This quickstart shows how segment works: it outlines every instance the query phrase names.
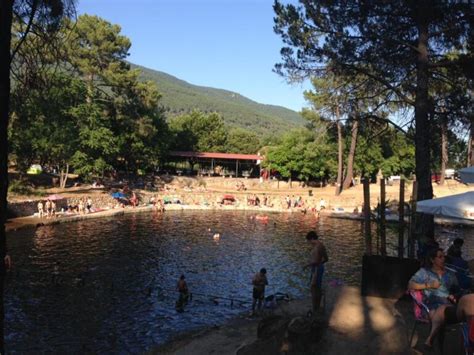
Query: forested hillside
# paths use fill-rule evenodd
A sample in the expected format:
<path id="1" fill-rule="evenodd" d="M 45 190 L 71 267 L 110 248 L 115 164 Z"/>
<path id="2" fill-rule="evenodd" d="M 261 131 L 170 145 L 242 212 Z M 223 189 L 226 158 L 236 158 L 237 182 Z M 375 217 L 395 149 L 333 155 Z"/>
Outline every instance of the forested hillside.
<path id="1" fill-rule="evenodd" d="M 142 70 L 141 80 L 151 80 L 157 84 L 159 92 L 163 95 L 160 103 L 167 109 L 170 116 L 174 116 L 189 112 L 195 109 L 206 113 L 217 112 L 222 115 L 226 124 L 262 133 L 276 132 L 280 133 L 289 129 L 303 126 L 306 121 L 296 112 L 280 106 L 260 104 L 234 92 L 218 89 L 193 85 L 163 72 L 152 70 L 141 66 L 131 65 Z"/>

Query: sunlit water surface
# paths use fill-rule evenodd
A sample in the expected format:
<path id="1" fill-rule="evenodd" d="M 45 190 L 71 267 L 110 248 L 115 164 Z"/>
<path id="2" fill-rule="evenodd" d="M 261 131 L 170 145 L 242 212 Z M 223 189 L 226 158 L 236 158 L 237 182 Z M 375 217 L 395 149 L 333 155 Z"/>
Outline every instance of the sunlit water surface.
<path id="1" fill-rule="evenodd" d="M 52 352 L 57 353 L 100 352 L 141 353 L 165 342 L 178 333 L 224 322 L 229 319 L 249 310 L 248 302 L 251 297 L 251 279 L 254 273 L 262 267 L 267 267 L 270 286 L 266 294 L 281 292 L 296 297 L 307 295 L 309 276 L 301 267 L 308 261 L 309 249 L 303 236 L 313 228 L 319 233 L 328 250 L 330 261 L 327 265 L 325 279 L 327 283 L 359 284 L 360 280 L 360 261 L 364 250 L 361 222 L 323 218 L 318 223 L 312 215 L 295 214 L 270 214 L 268 224 L 253 220 L 255 213 L 224 211 L 169 211 L 163 214 L 146 213 L 29 229 L 8 233 L 8 245 L 16 266 L 7 278 L 5 299 L 6 309 L 6 340 L 8 353 Z M 176 312 L 174 305 L 177 298 L 176 281 L 183 272 L 194 297 L 183 313 Z M 454 237 L 463 236 L 473 230 L 450 230 L 445 228 L 438 231 L 442 245 L 447 246 Z M 395 250 L 396 232 L 388 230 L 388 246 L 391 254 Z M 466 256 L 474 256 L 474 247 L 469 239 L 464 247 Z M 59 286 L 52 282 L 55 262 L 59 265 Z M 220 232 L 220 240 L 212 239 L 215 232 Z M 212 296 L 222 296 L 228 299 L 216 298 Z"/>

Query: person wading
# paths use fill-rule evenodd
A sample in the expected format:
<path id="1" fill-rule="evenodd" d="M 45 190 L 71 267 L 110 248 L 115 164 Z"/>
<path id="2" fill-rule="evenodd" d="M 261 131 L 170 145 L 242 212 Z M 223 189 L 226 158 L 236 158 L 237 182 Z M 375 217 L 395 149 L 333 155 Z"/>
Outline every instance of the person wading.
<path id="1" fill-rule="evenodd" d="M 310 258 L 310 262 L 304 266 L 304 270 L 309 267 L 311 268 L 311 282 L 310 284 L 312 300 L 312 310 L 313 314 L 319 309 L 322 296 L 322 279 L 324 271 L 324 264 L 328 261 L 328 257 L 326 249 L 323 243 L 319 241 L 319 237 L 316 232 L 310 231 L 306 236 L 307 241 L 312 245 L 312 248 Z"/>

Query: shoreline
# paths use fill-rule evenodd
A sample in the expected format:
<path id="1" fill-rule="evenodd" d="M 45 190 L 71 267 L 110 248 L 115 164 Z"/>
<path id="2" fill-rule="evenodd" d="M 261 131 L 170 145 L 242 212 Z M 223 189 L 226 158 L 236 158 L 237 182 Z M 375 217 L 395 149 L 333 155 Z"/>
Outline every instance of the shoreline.
<path id="1" fill-rule="evenodd" d="M 383 354 L 394 353 L 407 355 L 412 353 L 406 335 L 407 330 L 412 326 L 410 315 L 412 311 L 411 301 L 380 298 L 360 295 L 360 287 L 346 286 L 331 287 L 326 286 L 326 305 L 312 320 L 305 315 L 311 307 L 311 298 L 296 299 L 286 302 L 279 303 L 276 309 L 261 317 L 251 319 L 233 318 L 216 327 L 207 327 L 198 331 L 178 334 L 168 341 L 149 350 L 147 354 L 185 355 L 190 354 L 243 354 L 308 353 L 339 354 L 347 352 L 365 354 Z M 292 333 L 293 337 L 288 335 L 290 324 L 300 324 L 299 328 L 304 333 Z M 284 347 L 288 351 L 281 351 Z"/>
<path id="2" fill-rule="evenodd" d="M 216 325 L 203 326 L 194 330 L 180 332 L 173 335 L 166 341 L 162 344 L 157 345 L 147 351 L 147 354 L 175 354 L 184 348 L 185 348 L 194 342 L 199 341 L 208 337 L 213 337 L 220 332 L 227 333 L 229 330 L 240 336 L 233 338 L 237 340 L 232 344 L 232 339 L 228 339 L 226 344 L 219 344 L 220 347 L 224 346 L 237 349 L 243 345 L 242 343 L 250 343 L 257 340 L 257 330 L 258 324 L 262 318 L 254 318 L 246 317 L 244 311 L 241 315 L 225 320 L 222 324 Z M 217 342 L 213 345 L 217 346 Z"/>
<path id="3" fill-rule="evenodd" d="M 102 210 L 95 212 L 83 214 L 66 215 L 62 215 L 52 218 L 41 218 L 34 216 L 18 217 L 7 220 L 6 227 L 7 232 L 29 227 L 35 227 L 53 225 L 81 221 L 91 219 L 111 217 L 127 214 L 151 212 L 164 213 L 168 211 L 201 210 L 206 211 L 247 211 L 271 213 L 301 213 L 301 210 L 289 209 L 287 210 L 269 207 L 235 206 L 230 205 L 216 206 L 185 205 L 183 204 L 167 204 L 165 208 L 165 212 L 161 212 L 151 205 Z M 327 214 L 325 211 L 321 214 Z"/>
<path id="4" fill-rule="evenodd" d="M 91 219 L 112 217 L 126 214 L 152 212 L 163 213 L 167 211 L 180 211 L 189 210 L 193 211 L 197 210 L 208 211 L 251 211 L 257 213 L 302 213 L 301 210 L 292 208 L 288 209 L 260 206 L 262 207 L 246 206 L 239 206 L 227 205 L 211 206 L 176 204 L 167 204 L 164 212 L 158 211 L 156 207 L 150 205 L 112 209 L 107 209 L 85 214 L 63 215 L 50 219 L 31 216 L 8 219 L 5 226 L 7 232 L 15 231 L 22 228 L 46 226 L 81 221 Z M 345 219 L 359 221 L 364 221 L 364 217 L 359 214 L 347 212 L 340 212 L 328 210 L 322 210 L 319 215 L 330 218 Z M 435 224 L 451 226 L 452 225 L 474 228 L 474 221 L 451 218 L 443 218 L 435 217 Z M 392 215 L 387 218 L 387 223 L 398 223 L 398 215 Z M 314 212 L 306 212 L 310 215 Z"/>
<path id="5" fill-rule="evenodd" d="M 114 189 L 86 187 L 82 186 L 64 189 L 51 188 L 49 192 L 62 197 L 58 202 L 58 208 L 77 205 L 82 199 L 91 198 L 98 211 L 92 213 L 67 215 L 59 213 L 60 217 L 51 219 L 39 218 L 36 214 L 38 201 L 47 199 L 34 196 L 15 196 L 9 202 L 9 209 L 12 208 L 14 217 L 7 220 L 6 227 L 7 232 L 30 226 L 53 225 L 59 223 L 63 223 L 103 217 L 110 217 L 127 213 L 138 213 L 146 211 L 153 211 L 153 206 L 149 202 L 152 196 L 156 201 L 179 200 L 179 204 L 164 204 L 165 210 L 231 210 L 252 211 L 256 213 L 291 213 L 304 212 L 310 215 L 319 209 L 322 216 L 363 221 L 363 215 L 359 212 L 363 203 L 363 195 L 362 186 L 358 185 L 344 191 L 338 197 L 334 193 L 334 187 L 328 186 L 319 188 L 311 187 L 291 187 L 281 181 L 279 185 L 271 181 L 262 183 L 258 180 L 246 179 L 232 179 L 204 178 L 204 187 L 200 186 L 194 179 L 179 177 L 174 177 L 170 183 L 165 184 L 163 189 L 159 191 L 135 190 L 142 204 L 134 208 L 129 206 L 119 207 L 117 201 L 109 195 Z M 439 197 L 451 194 L 474 190 L 473 187 L 449 183 L 444 186 L 434 186 L 435 195 Z M 460 225 L 474 227 L 474 221 L 435 217 L 435 223 L 445 225 Z M 399 186 L 387 186 L 386 197 L 389 201 L 396 201 L 399 196 Z M 398 206 L 392 205 L 386 219 L 387 223 L 398 223 Z M 380 198 L 376 183 L 372 184 L 371 209 L 375 208 Z M 287 208 L 286 198 L 291 197 L 293 203 L 297 196 L 303 202 L 301 207 L 295 207 Z M 229 205 L 221 203 L 225 195 L 232 195 L 235 200 Z M 235 191 L 235 184 L 239 182 L 245 183 L 246 191 Z M 250 203 L 258 196 L 264 202 L 259 206 L 255 206 Z M 405 195 L 405 200 L 410 200 L 410 192 L 406 188 Z M 320 209 L 321 200 L 325 200 L 325 209 Z"/>

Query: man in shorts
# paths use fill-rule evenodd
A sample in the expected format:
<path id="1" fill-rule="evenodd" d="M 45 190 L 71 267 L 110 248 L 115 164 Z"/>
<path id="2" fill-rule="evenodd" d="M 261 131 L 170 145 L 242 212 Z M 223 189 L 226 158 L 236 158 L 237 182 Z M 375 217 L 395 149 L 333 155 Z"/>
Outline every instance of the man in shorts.
<path id="1" fill-rule="evenodd" d="M 255 315 L 255 308 L 258 302 L 257 308 L 260 312 L 262 305 L 265 295 L 265 286 L 268 285 L 268 281 L 266 275 L 267 272 L 265 268 L 263 268 L 255 274 L 252 280 L 253 288 L 252 315 Z"/>
<path id="2" fill-rule="evenodd" d="M 312 245 L 312 249 L 310 258 L 310 262 L 304 266 L 304 270 L 309 267 L 311 268 L 311 283 L 312 309 L 313 314 L 319 309 L 322 296 L 322 279 L 324 271 L 324 264 L 328 261 L 328 257 L 326 249 L 323 243 L 319 241 L 319 237 L 314 231 L 310 231 L 306 236 L 307 241 Z"/>

